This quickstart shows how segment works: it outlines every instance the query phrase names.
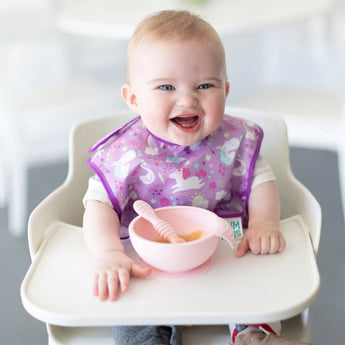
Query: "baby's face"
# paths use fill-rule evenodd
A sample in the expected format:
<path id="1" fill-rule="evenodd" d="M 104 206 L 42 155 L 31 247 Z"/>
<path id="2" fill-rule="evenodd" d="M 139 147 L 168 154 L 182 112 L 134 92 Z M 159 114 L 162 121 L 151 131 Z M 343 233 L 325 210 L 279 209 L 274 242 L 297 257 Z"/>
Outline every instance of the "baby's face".
<path id="1" fill-rule="evenodd" d="M 206 43 L 195 40 L 191 40 L 183 42 L 176 41 L 168 42 L 162 42 L 146 41 L 139 46 L 131 58 L 129 67 L 130 75 L 130 85 L 123 88 L 123 95 L 127 103 L 132 109 L 140 114 L 145 125 L 153 134 L 169 142 L 184 146 L 192 145 L 215 131 L 220 125 L 224 112 L 226 97 L 229 91 L 229 86 L 227 81 L 224 57 L 220 48 L 213 42 Z"/>

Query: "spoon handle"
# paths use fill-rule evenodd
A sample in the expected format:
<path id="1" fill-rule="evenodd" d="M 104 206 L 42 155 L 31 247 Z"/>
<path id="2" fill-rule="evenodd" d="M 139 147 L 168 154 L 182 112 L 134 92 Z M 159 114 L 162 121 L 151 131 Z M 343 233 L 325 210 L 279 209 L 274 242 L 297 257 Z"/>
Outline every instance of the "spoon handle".
<path id="1" fill-rule="evenodd" d="M 172 243 L 180 243 L 185 241 L 177 235 L 175 230 L 169 223 L 158 217 L 153 209 L 149 204 L 142 200 L 138 200 L 134 202 L 133 207 L 136 212 L 145 219 L 149 221 L 160 236 L 165 239 Z"/>
<path id="2" fill-rule="evenodd" d="M 133 207 L 136 212 L 141 216 L 147 220 L 153 225 L 155 226 L 157 222 L 161 221 L 160 220 L 160 219 L 156 214 L 154 211 L 154 210 L 149 204 L 142 200 L 138 200 L 134 202 Z"/>

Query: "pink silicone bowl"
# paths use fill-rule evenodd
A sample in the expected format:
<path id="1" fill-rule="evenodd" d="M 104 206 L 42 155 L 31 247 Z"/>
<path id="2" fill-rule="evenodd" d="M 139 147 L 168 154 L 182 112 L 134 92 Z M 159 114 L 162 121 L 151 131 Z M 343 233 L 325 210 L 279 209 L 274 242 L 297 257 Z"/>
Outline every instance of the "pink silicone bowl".
<path id="1" fill-rule="evenodd" d="M 149 222 L 140 216 L 133 219 L 129 226 L 129 233 L 132 244 L 138 255 L 147 263 L 153 267 L 164 271 L 173 272 L 184 272 L 195 268 L 206 262 L 212 255 L 217 247 L 220 237 L 214 234 L 215 230 L 223 220 L 212 212 L 201 208 L 189 206 L 173 206 L 155 209 L 156 214 L 161 218 L 170 223 L 176 230 L 178 235 L 189 234 L 198 230 L 204 231 L 207 235 L 197 240 L 176 244 L 156 242 L 158 235 Z"/>

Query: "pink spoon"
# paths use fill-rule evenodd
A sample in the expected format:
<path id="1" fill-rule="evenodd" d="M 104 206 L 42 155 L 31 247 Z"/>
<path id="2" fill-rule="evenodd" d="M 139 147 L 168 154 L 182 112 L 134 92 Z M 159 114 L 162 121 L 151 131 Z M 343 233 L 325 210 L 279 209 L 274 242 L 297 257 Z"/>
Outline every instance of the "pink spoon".
<path id="1" fill-rule="evenodd" d="M 177 235 L 176 230 L 167 222 L 157 216 L 153 208 L 149 204 L 142 200 L 138 200 L 134 202 L 133 207 L 136 212 L 145 219 L 149 221 L 153 226 L 156 231 L 162 238 L 167 240 L 172 243 L 181 243 L 185 241 Z"/>

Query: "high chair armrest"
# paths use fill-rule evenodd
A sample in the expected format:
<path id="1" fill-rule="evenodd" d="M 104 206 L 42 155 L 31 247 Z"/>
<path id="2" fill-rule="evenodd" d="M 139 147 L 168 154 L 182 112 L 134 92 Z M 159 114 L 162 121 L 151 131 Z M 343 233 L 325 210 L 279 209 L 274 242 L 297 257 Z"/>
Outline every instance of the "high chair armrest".
<path id="1" fill-rule="evenodd" d="M 279 184 L 279 189 L 282 208 L 281 215 L 282 219 L 298 214 L 302 216 L 310 231 L 310 235 L 315 255 L 317 255 L 321 235 L 322 217 L 322 213 L 320 205 L 316 199 L 312 194 L 301 182 L 296 179 L 291 170 L 289 170 L 285 179 L 284 182 Z"/>
<path id="2" fill-rule="evenodd" d="M 66 182 L 52 192 L 34 209 L 30 215 L 28 223 L 28 240 L 31 259 L 35 256 L 44 238 L 46 232 L 53 222 L 60 221 L 79 226 L 82 224 L 83 206 L 81 200 L 80 193 L 75 190 L 77 186 L 67 179 Z"/>
<path id="3" fill-rule="evenodd" d="M 71 129 L 69 139 L 69 165 L 68 176 L 63 184 L 44 199 L 36 208 L 29 217 L 28 233 L 29 241 L 29 246 L 31 257 L 35 255 L 44 237 L 45 232 L 54 221 L 61 221 L 73 225 L 81 226 L 82 222 L 82 216 L 84 211 L 82 201 L 83 195 L 86 191 L 87 187 L 88 179 L 93 173 L 87 166 L 87 161 L 89 156 L 88 149 L 97 141 L 111 131 L 119 128 L 135 116 L 132 112 L 126 111 L 102 118 L 95 118 L 78 124 Z"/>

